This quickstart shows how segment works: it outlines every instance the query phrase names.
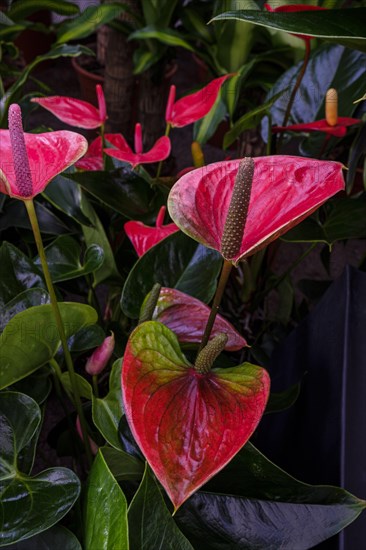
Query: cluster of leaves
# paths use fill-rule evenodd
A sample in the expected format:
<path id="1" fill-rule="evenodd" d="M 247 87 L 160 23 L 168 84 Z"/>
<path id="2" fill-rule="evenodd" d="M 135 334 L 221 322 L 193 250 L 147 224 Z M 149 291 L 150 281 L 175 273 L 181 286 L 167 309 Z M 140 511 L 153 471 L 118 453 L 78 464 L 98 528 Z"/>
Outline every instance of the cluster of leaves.
<path id="1" fill-rule="evenodd" d="M 138 164 L 145 162 L 138 138 L 134 153 L 126 142 L 119 141 L 120 156 L 103 157 L 103 140 L 98 138 L 98 167 L 72 167 L 52 180 L 35 201 L 47 262 L 56 291 L 69 349 L 77 367 L 76 382 L 89 427 L 89 445 L 96 454 L 80 498 L 85 472 L 84 447 L 75 410 L 75 388 L 66 363 L 29 221 L 22 201 L 1 194 L 0 367 L 1 485 L 2 523 L 0 546 L 16 548 L 61 546 L 76 549 L 111 548 L 215 548 L 310 548 L 337 533 L 357 517 L 366 503 L 339 487 L 304 485 L 276 466 L 248 441 L 264 411 L 272 414 L 290 406 L 299 394 L 299 384 L 269 396 L 266 371 L 248 361 L 268 367 L 272 349 L 304 314 L 310 300 L 297 304 L 290 269 L 278 276 L 272 268 L 278 247 L 263 248 L 247 259 L 241 256 L 323 201 L 307 203 L 288 219 L 274 220 L 273 231 L 269 229 L 271 211 L 259 221 L 249 212 L 246 236 L 252 248 L 243 241 L 236 274 L 230 281 L 222 304 L 229 320 L 218 316 L 211 336 L 226 333 L 229 340 L 208 377 L 194 370 L 196 350 L 201 341 L 222 266 L 220 238 L 230 200 L 211 189 L 179 195 L 177 185 L 170 194 L 170 212 L 177 224 L 196 240 L 183 233 L 173 223 L 163 224 L 168 193 L 178 177 L 155 178 Z M 194 135 L 201 144 L 208 139 L 227 110 L 232 123 L 224 142 L 225 147 L 237 142 L 245 130 L 262 125 L 262 136 L 272 147 L 267 119 L 281 126 L 289 97 L 283 91 L 292 89 L 300 66 L 294 65 L 277 78 L 290 63 L 291 55 L 268 75 L 267 66 L 285 50 L 264 51 L 269 39 L 263 28 L 315 36 L 331 43 L 315 47 L 291 112 L 293 123 L 306 123 L 323 118 L 323 98 L 328 87 L 337 88 L 342 117 L 358 116 L 360 128 L 344 138 L 331 137 L 322 153 L 326 156 L 339 146 L 339 158 L 348 163 L 348 195 L 337 196 L 282 237 L 288 242 L 323 243 L 322 261 L 329 265 L 329 249 L 336 241 L 366 237 L 364 188 L 356 189 L 355 176 L 364 153 L 363 103 L 353 104 L 364 92 L 364 38 L 356 10 L 330 10 L 325 21 L 316 10 L 306 15 L 271 13 L 255 9 L 220 14 L 220 1 L 208 17 L 207 2 L 191 1 L 182 20 L 191 35 L 168 29 L 177 2 L 162 2 L 161 10 L 147 0 L 143 2 L 145 25 L 131 36 L 147 46 L 136 50 L 137 73 L 163 57 L 165 45 L 203 50 L 203 58 L 222 78 L 205 111 L 196 109 Z M 103 4 L 98 11 L 92 7 L 59 26 L 56 47 L 23 70 L 3 96 L 1 125 L 5 127 L 7 107 L 18 98 L 33 68 L 43 60 L 83 53 L 83 47 L 65 45 L 68 40 L 83 38 L 100 24 L 114 20 L 124 8 L 117 4 Z M 71 456 L 76 468 L 45 468 L 37 449 L 43 419 L 48 417 L 47 404 L 59 401 L 65 412 L 48 439 L 60 457 Z M 95 347 L 101 349 L 112 330 L 115 340 L 114 356 L 103 373 L 92 374 L 86 365 Z M 24 29 L 32 2 L 14 3 L 14 9 L 0 18 L 0 40 L 6 40 L 16 21 Z M 296 147 L 304 157 L 318 155 L 322 148 L 322 137 L 317 133 L 296 138 L 288 134 L 287 147 Z M 267 91 L 277 79 L 262 105 L 243 107 L 242 96 L 246 85 Z M 178 127 L 189 111 L 189 103 L 176 104 L 172 98 L 167 124 Z M 142 322 L 155 282 L 163 287 L 147 322 Z M 268 180 L 253 194 L 258 205 L 272 195 Z M 232 184 L 238 161 L 225 163 L 225 190 Z M 224 180 L 219 168 L 207 167 L 201 171 L 211 182 Z M 279 308 L 268 315 L 267 302 L 274 290 L 279 298 Z M 71 2 L 59 2 L 59 14 L 76 15 Z M 216 14 L 214 31 L 202 24 Z M 298 159 L 298 171 L 306 170 L 307 159 Z M 317 95 L 308 93 L 313 81 L 318 81 Z M 158 15 L 164 14 L 162 28 L 156 27 Z M 288 161 L 282 156 L 274 160 L 279 166 Z M 163 388 L 174 384 L 174 396 Z M 200 175 L 183 180 L 192 185 Z M 23 97 L 21 102 L 29 107 L 29 98 Z M 192 110 L 201 98 L 196 94 Z M 112 137 L 103 137 L 113 147 Z M 241 33 L 242 24 L 251 32 Z"/>

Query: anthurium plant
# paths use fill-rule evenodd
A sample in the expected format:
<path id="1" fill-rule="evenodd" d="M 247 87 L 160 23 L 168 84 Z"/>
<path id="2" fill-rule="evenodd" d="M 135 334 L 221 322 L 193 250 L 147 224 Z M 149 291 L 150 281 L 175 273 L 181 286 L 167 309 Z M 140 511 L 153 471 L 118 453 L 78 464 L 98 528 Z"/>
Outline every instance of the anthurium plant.
<path id="1" fill-rule="evenodd" d="M 182 96 L 175 85 L 171 87 L 165 113 L 166 131 L 149 151 L 143 148 L 144 129 L 137 119 L 133 145 L 121 134 L 104 133 L 108 112 L 102 86 L 97 87 L 98 106 L 59 94 L 24 100 L 41 114 L 45 108 L 74 130 L 36 132 L 27 127 L 19 103 L 9 102 L 7 128 L 0 130 L 0 450 L 1 548 L 131 549 L 307 549 L 319 545 L 352 523 L 366 508 L 365 495 L 352 495 L 346 486 L 307 484 L 291 476 L 264 455 L 257 446 L 266 417 L 291 408 L 302 395 L 302 378 L 279 393 L 271 373 L 271 353 L 317 300 L 297 301 L 301 288 L 290 274 L 319 243 L 323 265 L 329 264 L 329 250 L 336 241 L 365 238 L 366 193 L 346 188 L 344 143 L 352 143 L 349 170 L 353 175 L 361 163 L 364 124 L 359 99 L 365 91 L 357 62 L 360 54 L 329 46 L 312 53 L 308 47 L 306 63 L 292 68 L 265 101 L 255 107 L 247 119 L 267 140 L 267 155 L 249 155 L 205 164 L 205 150 L 194 140 L 182 173 L 165 175 L 162 169 L 183 132 L 190 132 L 198 121 L 208 125 L 222 90 L 237 79 L 237 73 L 220 76 Z M 308 45 L 321 33 L 315 26 L 308 37 L 309 24 L 294 24 L 298 12 L 317 17 L 324 9 L 273 9 L 272 5 L 235 14 L 235 28 L 248 19 L 251 26 L 274 25 L 299 36 Z M 324 83 L 324 95 L 297 120 L 296 115 L 306 78 L 333 53 L 339 62 L 346 56 L 357 65 L 349 89 L 338 64 Z M 277 273 L 273 266 L 284 241 L 308 243 L 289 267 Z M 181 35 L 157 28 L 144 29 L 144 36 L 167 42 Z M 323 136 L 320 145 L 306 142 L 308 133 Z M 64 33 L 82 32 L 75 24 L 65 23 Z M 143 7 L 156 15 L 156 6 L 146 0 Z M 317 150 L 313 157 L 300 153 L 308 146 Z M 194 2 L 190 3 L 188 16 L 194 21 Z M 90 131 L 86 140 L 75 128 Z M 237 126 L 230 136 L 235 141 L 240 132 Z M 332 447 L 325 460 L 338 451 Z"/>

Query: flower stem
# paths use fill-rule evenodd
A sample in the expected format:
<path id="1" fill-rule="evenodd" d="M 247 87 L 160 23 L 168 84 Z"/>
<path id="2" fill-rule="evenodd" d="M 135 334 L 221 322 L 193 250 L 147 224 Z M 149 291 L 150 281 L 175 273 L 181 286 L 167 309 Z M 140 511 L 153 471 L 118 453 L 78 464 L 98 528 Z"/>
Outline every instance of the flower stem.
<path id="1" fill-rule="evenodd" d="M 212 330 L 219 308 L 226 285 L 233 265 L 231 261 L 227 260 L 224 260 L 223 266 L 214 299 L 212 304 L 211 311 L 209 316 L 201 343 L 199 348 L 198 353 L 206 346 L 209 340 Z"/>
<path id="2" fill-rule="evenodd" d="M 309 60 L 311 51 L 310 40 L 305 40 L 305 53 L 303 63 L 299 72 L 295 85 L 293 89 L 288 103 L 283 121 L 282 126 L 287 126 L 290 115 L 297 92 L 300 86 L 306 70 Z M 285 133 L 281 133 L 278 140 L 278 152 L 280 152 L 282 145 L 284 134 Z"/>
<path id="3" fill-rule="evenodd" d="M 158 165 L 157 172 L 155 178 L 156 180 L 159 179 L 161 173 L 163 162 L 164 161 L 160 161 Z M 169 123 L 167 123 L 165 132 L 165 136 L 168 137 L 170 132 L 171 126 Z"/>
<path id="4" fill-rule="evenodd" d="M 102 150 L 103 169 L 104 171 L 106 167 L 106 153 L 104 152 L 105 144 L 105 124 L 102 124 L 100 129 L 100 133 Z"/>
<path id="5" fill-rule="evenodd" d="M 27 199 L 23 201 L 26 207 L 30 221 L 38 251 L 47 287 L 49 293 L 53 312 L 64 354 L 66 364 L 69 374 L 74 397 L 75 405 L 77 412 L 79 416 L 83 435 L 86 454 L 89 466 L 91 466 L 93 460 L 89 442 L 87 426 L 83 410 L 72 359 L 68 348 L 66 336 L 62 319 L 58 305 L 57 299 L 49 270 L 44 249 L 40 230 L 34 204 L 32 199 Z"/>

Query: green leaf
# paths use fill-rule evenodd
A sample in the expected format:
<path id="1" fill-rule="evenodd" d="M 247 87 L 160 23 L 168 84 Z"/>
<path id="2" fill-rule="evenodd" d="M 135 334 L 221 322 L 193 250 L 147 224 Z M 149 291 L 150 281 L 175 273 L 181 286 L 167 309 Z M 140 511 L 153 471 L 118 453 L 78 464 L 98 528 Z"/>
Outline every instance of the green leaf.
<path id="1" fill-rule="evenodd" d="M 105 338 L 105 334 L 102 328 L 98 325 L 93 325 L 80 330 L 74 335 L 69 338 L 68 343 L 70 351 L 75 353 L 79 352 L 83 352 L 97 347 L 101 345 Z"/>
<path id="2" fill-rule="evenodd" d="M 282 392 L 278 393 L 271 393 L 266 407 L 265 414 L 269 413 L 280 412 L 285 410 L 291 407 L 296 401 L 300 393 L 301 386 L 299 383 L 291 386 L 286 390 Z"/>
<path id="3" fill-rule="evenodd" d="M 80 10 L 76 4 L 63 0 L 23 0 L 20 2 L 13 2 L 9 11 L 8 10 L 8 15 L 15 21 L 26 19 L 30 15 L 42 9 L 48 10 L 64 16 L 70 16 L 78 14 Z"/>
<path id="4" fill-rule="evenodd" d="M 92 388 L 85 378 L 78 374 L 75 374 L 75 376 L 80 395 L 82 397 L 88 400 L 92 400 Z M 69 394 L 73 395 L 73 386 L 70 379 L 70 376 L 68 372 L 63 372 L 61 378 L 62 384 Z"/>
<path id="5" fill-rule="evenodd" d="M 213 106 L 209 112 L 205 117 L 198 121 L 194 123 L 193 139 L 203 145 L 211 138 L 219 126 L 220 122 L 224 120 L 227 110 L 224 102 L 222 98 L 221 89 L 218 95 Z"/>
<path id="6" fill-rule="evenodd" d="M 37 436 L 41 419 L 41 412 L 37 404 L 29 397 L 23 394 L 12 392 L 1 392 L 0 397 L 0 446 L 2 450 L 0 465 L 0 487 L 2 514 L 0 519 L 1 545 L 5 546 L 33 536 L 48 529 L 59 521 L 72 507 L 79 494 L 80 488 L 80 481 L 73 472 L 65 468 L 55 468 L 49 469 L 33 477 L 24 474 L 19 471 L 22 453 L 28 448 L 34 450 L 33 437 Z"/>
<path id="7" fill-rule="evenodd" d="M 37 287 L 43 293 L 44 284 L 40 270 L 30 259 L 14 246 L 4 241 L 0 248 L 0 263 L 1 267 L 0 288 L 0 309 L 2 310 L 6 304 L 10 303 L 10 310 L 12 307 L 12 300 L 25 291 Z"/>
<path id="8" fill-rule="evenodd" d="M 44 290 L 40 288 L 31 288 L 20 293 L 6 304 L 0 311 L 0 332 L 2 332 L 9 321 L 13 317 L 18 313 L 34 306 L 46 304 L 50 302 L 49 294 Z"/>
<path id="9" fill-rule="evenodd" d="M 168 28 L 164 29 L 158 29 L 153 26 L 148 26 L 134 32 L 129 35 L 129 40 L 142 40 L 155 39 L 164 44 L 170 46 L 181 47 L 190 51 L 194 51 L 194 49 L 182 36 L 179 32 L 173 30 Z"/>
<path id="10" fill-rule="evenodd" d="M 121 377 L 122 359 L 119 359 L 113 364 L 110 376 L 109 387 L 109 393 L 103 398 L 97 398 L 93 396 L 92 407 L 93 422 L 108 443 L 117 450 L 121 450 L 121 443 L 118 434 L 118 428 L 123 412 L 121 385 Z"/>
<path id="11" fill-rule="evenodd" d="M 152 474 L 148 465 L 146 464 L 144 476 L 139 488 L 134 497 L 129 507 L 128 513 L 130 546 L 132 548 L 147 549 L 164 548 L 164 550 L 193 550 L 193 548 L 187 539 L 180 531 L 175 522 L 165 503 L 159 488 Z"/>
<path id="12" fill-rule="evenodd" d="M 59 26 L 57 34 L 57 44 L 62 44 L 74 40 L 78 40 L 91 35 L 99 27 L 104 24 L 106 24 L 119 16 L 124 10 L 123 5 L 117 3 L 115 4 L 106 4 L 91 6 L 84 10 L 81 15 L 65 22 Z"/>
<path id="13" fill-rule="evenodd" d="M 321 11 L 306 11 L 299 13 L 272 13 L 267 11 L 255 10 L 242 10 L 226 12 L 214 17 L 212 21 L 225 21 L 233 19 L 250 23 L 268 28 L 299 34 L 322 38 L 327 41 L 340 44 L 364 51 L 366 51 L 366 35 L 363 23 L 366 17 L 366 8 L 330 10 L 325 14 Z"/>
<path id="14" fill-rule="evenodd" d="M 85 550 L 110 550 L 114 549 L 123 550 L 128 550 L 127 502 L 123 493 L 108 467 L 102 453 L 99 452 L 93 464 L 88 481 L 85 497 L 85 531 L 84 544 Z"/>
<path id="15" fill-rule="evenodd" d="M 8 324 L 0 337 L 0 389 L 6 387 L 27 376 L 51 360 L 60 346 L 60 342 L 51 305 L 48 304 L 32 307 L 14 316 Z M 67 338 L 74 334 L 83 327 L 96 323 L 97 315 L 94 309 L 86 304 L 71 303 L 58 303 Z"/>
<path id="16" fill-rule="evenodd" d="M 80 261 L 81 251 L 80 245 L 71 237 L 67 235 L 56 238 L 45 250 L 47 262 L 53 282 L 58 282 L 65 281 L 89 274 L 93 273 L 102 266 L 104 259 L 104 253 L 102 248 L 95 244 L 89 245 L 84 254 L 83 262 Z M 38 256 L 34 262 L 40 266 L 40 260 Z"/>
<path id="17" fill-rule="evenodd" d="M 326 209 L 327 213 L 325 221 L 321 222 L 318 218 L 313 216 L 305 220 L 300 224 L 289 231 L 281 238 L 288 242 L 322 242 L 331 246 L 335 241 L 356 238 L 366 238 L 366 195 L 364 192 L 361 196 L 357 197 L 344 198 L 336 199 L 326 205 Z"/>
<path id="18" fill-rule="evenodd" d="M 136 263 L 130 272 L 122 291 L 121 306 L 125 314 L 132 318 L 138 318 L 142 303 L 146 295 L 157 281 L 163 286 L 180 290 L 207 303 L 211 300 L 216 289 L 218 275 L 220 271 L 222 262 L 220 254 L 197 243 L 180 232 L 178 232 L 166 238 L 146 252 Z"/>
<path id="19" fill-rule="evenodd" d="M 215 548 L 222 550 L 230 550 L 235 547 L 277 549 L 311 548 L 337 533 L 359 516 L 366 503 L 340 488 L 329 486 L 314 486 L 302 483 L 295 479 L 272 463 L 248 442 L 235 458 L 205 486 L 205 491 L 197 493 L 179 510 L 175 517 L 181 529 L 196 547 Z"/>
<path id="20" fill-rule="evenodd" d="M 82 196 L 80 187 L 68 178 L 66 174 L 64 175 L 59 175 L 55 177 L 42 194 L 51 204 L 72 218 L 79 223 L 88 226 L 92 226 L 91 222 L 83 213 L 81 209 L 81 202 Z"/>
<path id="21" fill-rule="evenodd" d="M 129 219 L 139 219 L 150 212 L 150 204 L 154 195 L 149 184 L 140 176 L 129 170 L 120 169 L 112 172 L 98 171 L 86 171 L 73 174 L 67 174 L 67 177 L 80 184 L 82 188 L 110 208 Z"/>
<path id="22" fill-rule="evenodd" d="M 24 541 L 21 541 L 6 547 L 9 550 L 83 550 L 76 536 L 70 531 L 60 525 L 55 525 L 47 530 Z"/>
<path id="23" fill-rule="evenodd" d="M 349 151 L 349 155 L 347 165 L 348 169 L 346 177 L 347 183 L 347 193 L 351 193 L 356 175 L 356 171 L 360 160 L 366 153 L 366 124 L 364 123 L 359 129 L 357 134 L 355 138 Z"/>
<path id="24" fill-rule="evenodd" d="M 9 391 L 19 392 L 24 394 L 30 397 L 39 405 L 43 404 L 47 398 L 52 388 L 52 384 L 50 378 L 50 370 L 46 367 L 44 367 L 32 374 L 9 387 Z"/>
<path id="25" fill-rule="evenodd" d="M 104 252 L 104 261 L 101 267 L 93 273 L 94 281 L 94 286 L 108 279 L 119 281 L 120 277 L 114 258 L 113 252 L 103 226 L 96 213 L 89 201 L 83 195 L 81 203 L 82 212 L 91 220 L 93 227 L 82 226 L 82 229 L 87 246 L 95 244 L 102 248 Z"/>
<path id="26" fill-rule="evenodd" d="M 107 447 L 101 447 L 100 450 L 110 470 L 117 481 L 140 481 L 144 472 L 144 464 L 138 459 L 124 451 L 115 449 L 116 448 L 105 446 Z"/>
<path id="27" fill-rule="evenodd" d="M 0 230 L 19 228 L 24 229 L 31 230 L 29 218 L 22 202 L 16 199 L 7 201 L 5 208 L 0 218 Z M 40 202 L 36 201 L 34 203 L 41 232 L 42 234 L 56 235 L 68 233 L 72 230 L 65 223 L 53 213 L 53 212 Z"/>
<path id="28" fill-rule="evenodd" d="M 226 150 L 245 130 L 251 129 L 256 127 L 262 119 L 268 112 L 270 108 L 277 100 L 280 97 L 284 94 L 286 90 L 282 90 L 263 104 L 259 106 L 245 114 L 238 120 L 234 124 L 230 130 L 226 133 L 224 137 L 223 146 Z"/>
<path id="29" fill-rule="evenodd" d="M 133 56 L 134 70 L 134 74 L 137 75 L 142 73 L 146 71 L 161 59 L 163 53 L 159 47 L 159 51 L 155 52 L 145 48 L 141 47 L 135 49 Z"/>

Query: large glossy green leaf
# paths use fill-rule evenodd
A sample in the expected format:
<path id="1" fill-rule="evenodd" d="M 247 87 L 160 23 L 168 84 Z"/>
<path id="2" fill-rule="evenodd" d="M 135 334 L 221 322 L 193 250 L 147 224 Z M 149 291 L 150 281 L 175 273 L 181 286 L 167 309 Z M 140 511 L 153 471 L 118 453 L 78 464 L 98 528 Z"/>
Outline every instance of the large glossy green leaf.
<path id="1" fill-rule="evenodd" d="M 7 546 L 7 550 L 83 550 L 77 538 L 71 531 L 60 525 L 54 525 L 50 529 L 23 541 Z"/>
<path id="2" fill-rule="evenodd" d="M 366 238 L 366 195 L 364 192 L 361 196 L 357 197 L 337 199 L 327 204 L 326 209 L 327 214 L 325 220 L 320 220 L 317 214 L 307 219 L 284 235 L 282 239 L 289 242 L 322 242 L 332 246 L 335 241 L 356 238 Z"/>
<path id="3" fill-rule="evenodd" d="M 214 134 L 217 129 L 220 122 L 224 120 L 226 113 L 226 107 L 224 102 L 220 91 L 213 106 L 207 115 L 202 119 L 194 123 L 193 139 L 198 142 L 202 145 L 206 143 Z"/>
<path id="4" fill-rule="evenodd" d="M 48 529 L 59 521 L 72 507 L 79 494 L 80 488 L 79 480 L 73 472 L 65 468 L 55 468 L 49 469 L 33 477 L 20 472 L 23 459 L 22 455 L 27 450 L 34 453 L 34 444 L 32 440 L 38 433 L 41 417 L 41 412 L 36 402 L 24 394 L 12 392 L 1 392 L 0 397 L 0 418 L 1 428 L 0 432 L 1 452 L 0 471 L 1 517 L 0 522 L 1 540 L 0 545 L 5 546 L 33 536 Z"/>
<path id="5" fill-rule="evenodd" d="M 88 7 L 83 11 L 81 15 L 65 22 L 59 26 L 57 33 L 57 44 L 63 44 L 72 40 L 78 40 L 91 35 L 98 27 L 111 21 L 120 15 L 124 10 L 123 5 L 116 3 L 109 3 L 111 4 L 93 5 Z"/>
<path id="6" fill-rule="evenodd" d="M 273 13 L 263 10 L 247 10 L 241 9 L 237 11 L 231 11 L 223 13 L 215 17 L 212 21 L 224 21 L 233 19 L 287 32 L 306 35 L 321 38 L 327 41 L 336 43 L 366 51 L 366 36 L 365 27 L 363 23 L 366 17 L 366 8 L 359 8 L 355 9 L 331 10 L 325 14 L 321 11 L 307 11 L 299 13 Z"/>
<path id="7" fill-rule="evenodd" d="M 47 304 L 30 308 L 14 316 L 8 324 L 0 337 L 0 389 L 12 384 L 30 374 L 51 360 L 57 351 L 60 345 L 59 337 L 53 314 L 51 305 Z M 84 304 L 71 302 L 69 303 L 59 303 L 60 314 L 65 328 L 66 337 L 70 337 L 83 327 L 97 323 L 97 314 L 93 308 Z"/>
<path id="8" fill-rule="evenodd" d="M 7 324 L 14 315 L 34 306 L 46 304 L 50 302 L 49 295 L 46 291 L 40 288 L 32 288 L 22 292 L 19 294 L 0 309 L 0 332 L 2 332 Z"/>
<path id="9" fill-rule="evenodd" d="M 228 465 L 205 486 L 205 492 L 196 493 L 178 512 L 176 516 L 178 524 L 197 550 L 208 548 L 215 550 L 265 548 L 269 550 L 305 550 L 312 547 L 337 533 L 355 519 L 366 506 L 366 502 L 358 499 L 343 489 L 329 486 L 314 486 L 301 483 L 273 464 L 253 446 L 249 442 Z"/>
<path id="10" fill-rule="evenodd" d="M 299 90 L 296 96 L 291 112 L 291 123 L 295 124 L 323 119 L 325 115 L 325 99 L 326 91 L 330 88 L 335 88 L 338 93 L 338 100 L 339 116 L 352 118 L 358 105 L 353 105 L 353 100 L 359 97 L 364 90 L 366 70 L 366 54 L 335 45 L 325 45 L 315 50 L 311 57 Z M 300 65 L 292 67 L 280 77 L 267 96 L 267 101 L 280 91 L 286 88 L 292 90 L 297 77 Z M 312 132 L 308 139 L 303 141 L 301 149 L 306 155 L 315 157 L 319 156 L 324 140 L 324 134 L 317 132 Z M 282 125 L 288 101 L 288 94 L 283 94 L 271 108 L 271 112 L 273 125 Z M 267 127 L 263 126 L 262 134 L 266 139 L 267 133 Z"/>
<path id="11" fill-rule="evenodd" d="M 104 259 L 104 253 L 102 248 L 96 244 L 92 244 L 87 248 L 83 257 L 83 261 L 81 261 L 81 248 L 77 241 L 67 235 L 59 237 L 48 246 L 45 250 L 48 265 L 53 282 L 58 282 L 65 281 L 89 274 L 94 272 L 102 266 Z M 38 256 L 34 262 L 40 266 L 40 260 Z"/>
<path id="12" fill-rule="evenodd" d="M 39 288 L 42 293 L 44 288 L 44 283 L 39 269 L 29 258 L 13 245 L 4 241 L 0 248 L 0 263 L 1 267 L 0 288 L 0 308 L 1 310 L 21 293 L 32 288 Z"/>
<path id="13" fill-rule="evenodd" d="M 114 255 L 102 224 L 94 209 L 88 200 L 83 195 L 81 203 L 82 212 L 91 220 L 93 227 L 82 226 L 84 236 L 87 246 L 95 244 L 102 248 L 104 255 L 104 261 L 100 268 L 93 273 L 94 283 L 95 286 L 104 281 L 110 279 L 118 281 L 120 277 L 114 258 Z"/>
<path id="14" fill-rule="evenodd" d="M 128 539 L 127 506 L 127 502 L 123 493 L 108 467 L 102 454 L 99 451 L 90 473 L 85 496 L 85 527 L 84 546 L 85 550 L 113 550 L 129 550 Z"/>
<path id="15" fill-rule="evenodd" d="M 152 474 L 148 465 L 146 464 L 144 476 L 139 488 L 134 497 L 129 507 L 128 514 L 130 547 L 133 549 L 147 549 L 164 548 L 164 550 L 193 550 L 193 548 L 187 539 L 180 531 L 166 506 L 159 488 Z"/>
<path id="16" fill-rule="evenodd" d="M 103 398 L 93 397 L 92 408 L 93 421 L 96 426 L 109 444 L 117 450 L 121 450 L 121 445 L 118 433 L 118 429 L 119 423 L 123 414 L 121 383 L 121 377 L 122 359 L 118 359 L 112 366 L 109 382 L 109 393 Z"/>
<path id="17" fill-rule="evenodd" d="M 92 397 L 92 387 L 84 377 L 78 374 L 74 374 L 79 391 L 80 396 L 91 401 Z M 70 376 L 68 372 L 63 372 L 61 377 L 61 381 L 63 386 L 68 393 L 72 395 L 73 393 L 73 384 L 71 383 Z"/>
<path id="18" fill-rule="evenodd" d="M 11 229 L 17 228 L 31 230 L 29 218 L 22 202 L 18 200 L 9 200 L 6 204 L 3 212 L 0 218 L 0 230 Z M 49 208 L 37 201 L 35 201 L 35 207 L 41 232 L 45 234 L 54 235 L 58 235 L 68 233 L 71 231 L 67 224 L 54 214 Z"/>
<path id="19" fill-rule="evenodd" d="M 121 450 L 106 446 L 106 447 L 99 448 L 110 470 L 117 481 L 122 481 L 126 480 L 133 481 L 140 481 L 144 472 L 144 466 L 143 462 L 129 454 Z"/>
<path id="20" fill-rule="evenodd" d="M 220 271 L 222 261 L 221 257 L 217 252 L 200 245 L 180 232 L 168 237 L 149 250 L 139 259 L 130 272 L 123 289 L 121 301 L 121 306 L 125 314 L 133 318 L 138 318 L 141 305 L 146 295 L 156 282 L 170 288 L 176 288 L 207 303 L 211 300 L 216 289 L 217 277 Z"/>
<path id="21" fill-rule="evenodd" d="M 352 190 L 356 175 L 356 171 L 359 164 L 361 158 L 366 155 L 366 125 L 364 120 L 364 124 L 360 127 L 353 143 L 350 149 L 349 154 L 347 165 L 348 169 L 346 177 L 347 183 L 347 191 L 349 194 Z"/>
<path id="22" fill-rule="evenodd" d="M 61 175 L 57 175 L 47 187 L 43 193 L 43 196 L 54 206 L 72 218 L 79 223 L 88 226 L 92 226 L 91 222 L 83 213 L 81 209 L 81 189 L 74 181 L 70 181 L 68 177 Z"/>
<path id="23" fill-rule="evenodd" d="M 39 369 L 34 373 L 21 380 L 9 387 L 9 391 L 19 392 L 27 395 L 33 399 L 39 405 L 43 404 L 47 398 L 52 388 L 52 384 L 50 378 L 51 373 L 48 367 L 44 367 Z"/>
<path id="24" fill-rule="evenodd" d="M 129 170 L 121 169 L 112 172 L 94 171 L 85 171 L 67 175 L 68 178 L 80 184 L 82 188 L 115 211 L 129 219 L 140 219 L 149 212 L 151 202 L 154 195 L 148 183 L 141 177 Z"/>

